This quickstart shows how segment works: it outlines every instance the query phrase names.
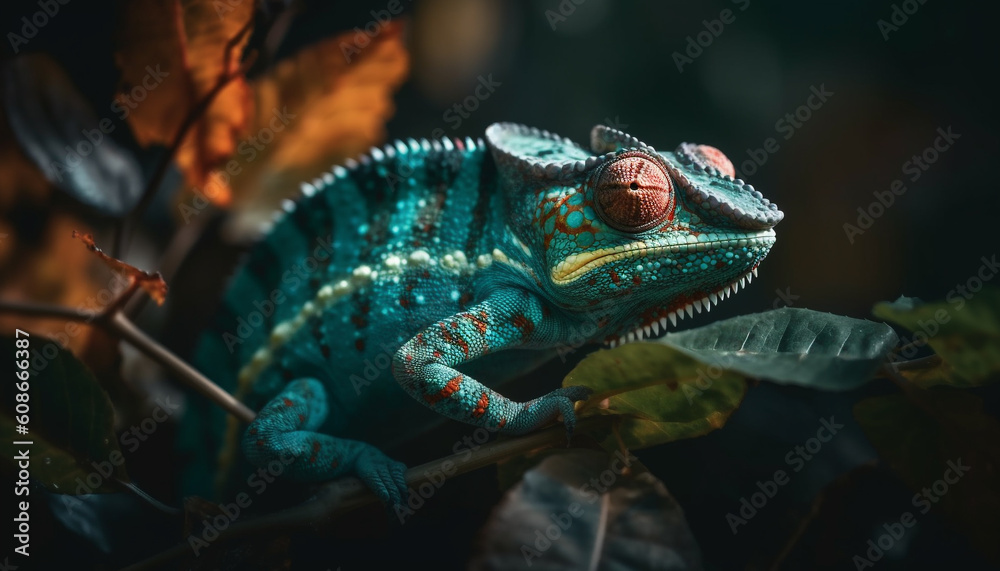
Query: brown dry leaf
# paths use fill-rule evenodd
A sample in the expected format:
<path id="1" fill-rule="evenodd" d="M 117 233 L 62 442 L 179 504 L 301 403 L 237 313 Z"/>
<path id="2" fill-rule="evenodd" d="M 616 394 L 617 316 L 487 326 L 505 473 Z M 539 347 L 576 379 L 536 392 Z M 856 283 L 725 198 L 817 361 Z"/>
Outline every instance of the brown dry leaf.
<path id="1" fill-rule="evenodd" d="M 256 114 L 250 136 L 237 145 L 237 153 L 224 168 L 214 173 L 204 192 L 208 196 L 223 193 L 231 187 L 245 214 L 254 213 L 236 224 L 254 226 L 254 216 L 268 216 L 282 199 L 298 191 L 300 182 L 314 178 L 334 165 L 363 152 L 385 139 L 385 123 L 395 110 L 392 98 L 395 91 L 406 78 L 409 70 L 409 56 L 404 43 L 405 24 L 394 20 L 382 26 L 366 46 L 354 41 L 359 38 L 353 30 L 319 42 L 276 64 L 267 74 L 253 82 Z"/>
<path id="2" fill-rule="evenodd" d="M 188 185 L 200 187 L 206 183 L 209 171 L 223 162 L 236 151 L 237 140 L 245 134 L 252 113 L 250 88 L 239 69 L 242 52 L 250 34 L 248 26 L 253 17 L 255 2 L 230 0 L 133 0 L 124 4 L 115 60 L 123 72 L 116 99 L 120 114 L 127 113 L 127 119 L 140 145 L 172 144 L 186 117 L 224 78 L 231 78 L 187 133 L 177 153 L 176 160 Z M 229 199 L 227 194 L 217 196 L 217 202 L 225 204 Z"/>
<path id="3" fill-rule="evenodd" d="M 164 303 L 168 287 L 159 272 L 150 273 L 139 269 L 104 253 L 96 244 L 91 234 L 83 233 L 74 230 L 72 235 L 84 243 L 86 247 L 113 270 L 127 278 L 131 284 L 136 284 L 147 292 L 150 297 L 160 305 Z"/>

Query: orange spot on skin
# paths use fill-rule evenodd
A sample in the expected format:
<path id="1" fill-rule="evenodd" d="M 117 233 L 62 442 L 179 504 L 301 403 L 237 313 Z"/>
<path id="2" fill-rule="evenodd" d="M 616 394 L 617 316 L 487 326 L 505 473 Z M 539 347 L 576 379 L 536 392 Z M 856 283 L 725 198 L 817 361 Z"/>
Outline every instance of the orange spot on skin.
<path id="1" fill-rule="evenodd" d="M 293 406 L 294 403 L 288 398 L 283 398 L 283 402 L 284 406 L 289 407 Z"/>
<path id="2" fill-rule="evenodd" d="M 264 447 L 265 442 L 263 439 L 259 439 L 255 443 L 257 447 Z"/>
<path id="3" fill-rule="evenodd" d="M 357 339 L 355 342 L 355 347 L 359 352 L 363 352 L 365 348 L 365 340 L 363 339 Z"/>
<path id="4" fill-rule="evenodd" d="M 443 389 L 434 395 L 425 395 L 425 400 L 432 406 L 439 401 L 449 397 L 459 389 L 463 376 L 459 375 L 451 379 L 450 379 Z"/>
<path id="5" fill-rule="evenodd" d="M 497 428 L 500 429 L 504 427 L 506 423 L 506 418 L 502 418 L 499 422 Z"/>
<path id="6" fill-rule="evenodd" d="M 521 313 L 513 315 L 512 321 L 515 327 L 516 327 L 522 331 L 522 336 L 526 338 L 530 336 L 534 329 L 535 324 L 527 317 Z"/>
<path id="7" fill-rule="evenodd" d="M 472 412 L 472 416 L 475 418 L 479 418 L 485 413 L 487 408 L 489 404 L 489 398 L 487 393 L 483 393 L 481 397 L 477 403 L 475 408 Z"/>
<path id="8" fill-rule="evenodd" d="M 640 285 L 642 281 L 640 276 L 639 275 L 635 275 L 632 280 L 634 285 Z"/>
<path id="9" fill-rule="evenodd" d="M 609 270 L 609 274 L 613 283 L 617 285 L 620 283 L 620 278 L 616 271 L 614 269 L 610 269 L 612 270 Z"/>
<path id="10" fill-rule="evenodd" d="M 298 420 L 300 424 L 304 424 L 306 419 L 305 415 L 303 414 L 299 414 L 298 416 Z"/>
<path id="11" fill-rule="evenodd" d="M 487 318 L 488 316 L 486 312 L 481 310 L 478 315 L 470 313 L 461 314 L 462 316 L 470 320 L 476 328 L 480 334 L 484 335 L 487 333 L 488 327 Z"/>
<path id="12" fill-rule="evenodd" d="M 442 354 L 440 351 L 437 350 L 434 350 L 432 354 L 435 359 L 441 358 Z"/>
<path id="13" fill-rule="evenodd" d="M 467 342 L 458 334 L 453 335 L 443 323 L 440 326 L 442 339 L 449 344 L 461 347 L 466 357 L 469 355 L 469 348 Z"/>

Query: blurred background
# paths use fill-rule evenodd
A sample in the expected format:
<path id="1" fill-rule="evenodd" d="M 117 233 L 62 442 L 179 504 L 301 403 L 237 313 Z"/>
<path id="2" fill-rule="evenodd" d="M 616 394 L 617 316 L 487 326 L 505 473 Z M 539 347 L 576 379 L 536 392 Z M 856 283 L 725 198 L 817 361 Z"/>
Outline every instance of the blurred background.
<path id="1" fill-rule="evenodd" d="M 122 257 L 142 269 L 160 269 L 165 255 L 170 261 L 168 303 L 138 310 L 140 325 L 183 354 L 225 275 L 208 272 L 233 254 L 282 195 L 337 162 L 382 141 L 405 137 L 480 136 L 492 121 L 522 122 L 586 143 L 592 125 L 609 123 L 661 150 L 685 141 L 713 145 L 727 154 L 743 177 L 784 211 L 776 245 L 748 290 L 687 326 L 786 305 L 870 319 L 872 304 L 904 295 L 939 300 L 972 277 L 1000 246 L 996 236 L 998 129 L 996 19 L 991 7 L 975 2 L 861 1 L 828 2 L 573 0 L 384 0 L 375 2 L 263 2 L 248 44 L 259 54 L 246 73 L 258 105 L 247 113 L 262 125 L 272 112 L 275 93 L 303 92 L 293 135 L 252 165 L 256 178 L 231 182 L 225 198 L 196 213 L 193 226 L 182 204 L 196 204 L 194 189 L 217 164 L 194 170 L 182 152 L 144 208 Z M 167 145 L 130 128 L 110 103 L 133 85 L 122 86 L 121 44 L 145 33 L 137 19 L 123 19 L 124 4 L 69 0 L 28 38 L 24 20 L 43 9 L 36 0 L 11 0 L 0 7 L 4 104 L 0 167 L 0 295 L 79 306 L 108 282 L 69 234 L 72 229 L 89 230 L 107 250 L 116 242 L 115 222 L 137 202 L 143 184 L 155 175 Z M 723 431 L 638 454 L 683 505 L 709 568 L 765 569 L 777 559 L 820 491 L 846 471 L 873 461 L 876 456 L 850 415 L 850 403 L 886 387 L 830 395 L 763 385 L 754 389 Z M 785 569 L 850 568 L 850 554 L 886 519 L 907 508 L 909 495 L 884 468 L 872 467 L 837 501 L 842 509 L 808 529 L 782 561 Z M 394 4 L 402 7 L 404 55 L 384 55 L 395 67 L 381 74 L 382 88 L 335 100 L 315 98 L 305 80 L 288 78 L 323 74 L 300 55 L 322 40 L 369 25 Z M 443 532 L 463 547 L 446 556 L 453 565 L 467 559 L 475 534 L 498 494 L 490 472 L 459 477 L 425 513 L 423 532 L 391 531 L 393 545 L 417 545 Z M 734 536 L 723 517 L 760 480 L 784 465 L 783 453 L 815 432 L 818 420 L 832 415 L 844 422 L 846 434 L 797 476 L 789 492 Z M 109 134 L 119 166 L 84 180 L 59 182 L 38 159 L 79 138 L 78 107 L 54 103 L 72 85 L 81 103 L 116 127 Z M 131 354 L 105 351 L 114 342 L 90 333 L 71 340 L 103 380 L 120 374 L 132 384 L 105 383 L 115 404 L 148 402 L 150 394 L 174 391 L 159 372 Z M 879 569 L 986 568 L 964 539 L 930 515 L 907 543 L 878 563 Z M 156 497 L 169 498 L 176 491 L 162 464 L 173 434 L 165 429 L 138 452 L 132 476 Z M 20 62 L 45 53 L 61 70 L 30 74 Z M 86 198 L 110 186 L 120 193 L 120 206 Z M 552 363 L 538 374 L 561 379 L 572 363 Z M 482 506 L 463 506 L 462 498 L 489 488 Z M 227 0 L 212 5 L 221 18 L 241 1 Z M 890 206 L 872 207 L 878 195 L 894 197 Z M 382 543 L 360 543 L 356 557 Z M 0 315 L 4 328 L 17 322 Z"/>

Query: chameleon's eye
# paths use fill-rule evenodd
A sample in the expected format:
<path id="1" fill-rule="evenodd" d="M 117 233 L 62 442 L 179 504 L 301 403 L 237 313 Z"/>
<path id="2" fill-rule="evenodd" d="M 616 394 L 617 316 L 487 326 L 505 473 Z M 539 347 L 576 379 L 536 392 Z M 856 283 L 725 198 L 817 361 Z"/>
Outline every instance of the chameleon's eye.
<path id="1" fill-rule="evenodd" d="M 604 166 L 597 179 L 595 190 L 595 201 L 598 213 L 606 223 L 613 227 L 626 232 L 639 232 L 649 229 L 666 218 L 674 202 L 672 182 L 661 165 L 651 158 L 640 152 L 624 154 Z"/>

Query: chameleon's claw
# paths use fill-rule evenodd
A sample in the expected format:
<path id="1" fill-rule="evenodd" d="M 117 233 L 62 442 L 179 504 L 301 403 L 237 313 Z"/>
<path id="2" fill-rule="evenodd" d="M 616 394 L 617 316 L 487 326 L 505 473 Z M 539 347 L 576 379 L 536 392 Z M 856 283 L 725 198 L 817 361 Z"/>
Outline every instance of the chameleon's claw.
<path id="1" fill-rule="evenodd" d="M 519 434 L 532 431 L 542 427 L 560 415 L 567 430 L 567 438 L 571 439 L 576 420 L 574 406 L 575 401 L 584 400 L 591 394 L 591 389 L 581 386 L 573 386 L 560 388 L 532 401 L 517 415 L 504 432 L 515 434 Z"/>
<path id="2" fill-rule="evenodd" d="M 587 399 L 593 391 L 590 388 L 582 386 L 571 386 L 562 388 L 549 394 L 554 397 L 558 392 L 563 397 L 558 401 L 559 406 L 567 432 L 567 447 L 571 441 L 576 422 L 575 409 L 575 401 L 583 401 Z"/>
<path id="3" fill-rule="evenodd" d="M 405 502 L 408 492 L 405 480 L 406 465 L 389 458 L 377 450 L 373 448 L 370 453 L 358 458 L 356 465 L 357 474 L 367 487 L 372 490 L 382 503 L 389 507 L 401 505 Z"/>

